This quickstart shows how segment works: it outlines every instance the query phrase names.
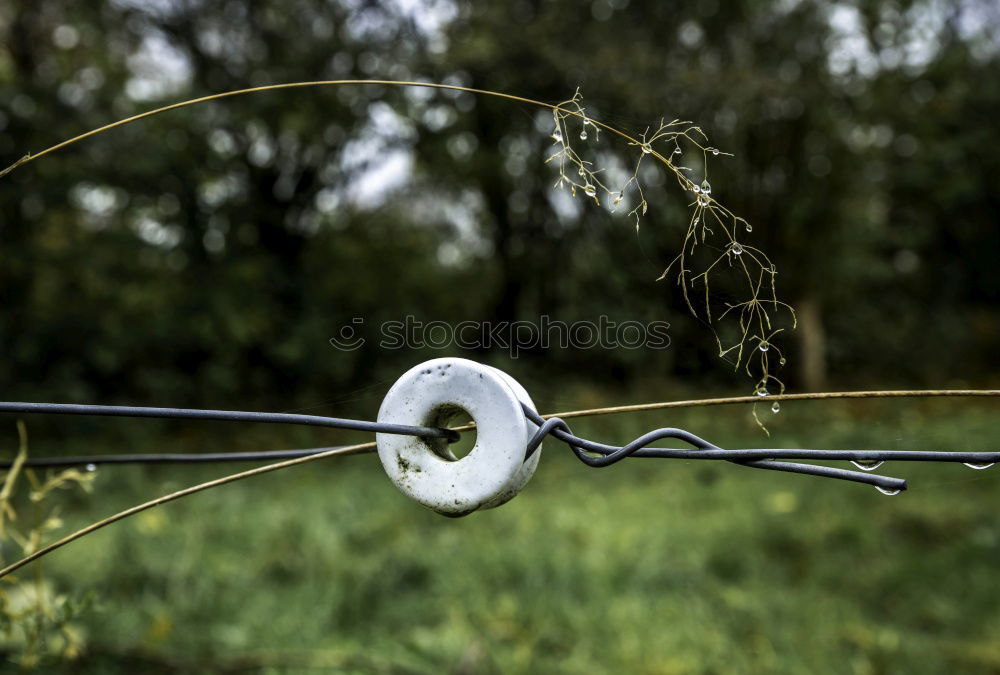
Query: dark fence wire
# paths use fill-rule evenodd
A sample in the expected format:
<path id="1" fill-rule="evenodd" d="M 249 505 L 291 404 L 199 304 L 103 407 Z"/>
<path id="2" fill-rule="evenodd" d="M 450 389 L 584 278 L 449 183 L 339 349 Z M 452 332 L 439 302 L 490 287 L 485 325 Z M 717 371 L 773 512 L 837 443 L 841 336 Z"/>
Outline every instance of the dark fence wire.
<path id="1" fill-rule="evenodd" d="M 987 468 L 1000 458 L 1000 453 L 927 452 L 872 450 L 723 450 L 681 429 L 662 429 L 651 432 L 622 447 L 596 443 L 572 434 L 566 422 L 554 416 L 549 421 L 530 408 L 524 407 L 525 417 L 541 427 L 526 447 L 525 460 L 535 452 L 546 434 L 568 444 L 579 459 L 590 466 L 608 466 L 627 457 L 727 460 L 756 468 L 803 473 L 871 484 L 885 494 L 897 494 L 907 486 L 904 480 L 821 466 L 779 461 L 772 457 L 826 460 L 845 459 L 866 470 L 874 470 L 886 459 L 963 462 L 976 469 Z M 347 447 L 251 453 L 214 453 L 210 455 L 194 455 L 194 461 L 183 455 L 121 455 L 117 463 L 155 462 L 200 461 L 244 460 L 274 458 L 273 453 L 282 453 L 285 459 L 188 487 L 134 506 L 102 519 L 43 547 L 0 570 L 0 579 L 54 551 L 111 524 L 141 512 L 193 494 L 255 476 L 331 457 L 374 452 L 377 444 L 371 442 Z M 329 418 L 273 413 L 95 406 L 103 415 L 183 418 L 270 421 L 356 429 L 363 425 L 376 431 L 454 438 L 456 432 L 470 430 L 474 424 L 448 430 L 420 428 Z M 712 405 L 749 402 L 745 399 L 730 398 L 640 405 L 630 409 Z M 60 404 L 0 403 L 0 412 L 59 412 Z M 875 397 L 898 396 L 962 396 L 957 390 L 907 392 L 867 392 Z M 689 443 L 695 449 L 648 448 L 648 444 L 663 438 L 677 438 Z M 627 412 L 630 406 L 616 408 L 567 412 L 565 417 Z M 34 458 L 49 462 L 72 460 L 87 464 L 110 457 L 93 456 L 70 458 Z M 835 398 L 837 393 L 827 392 L 819 394 L 794 395 L 798 398 Z M 87 414 L 85 406 L 68 405 L 65 414 Z M 973 396 L 999 396 L 1000 391 L 972 391 Z M 844 398 L 860 398 L 865 392 L 849 392 Z"/>
<path id="2" fill-rule="evenodd" d="M 965 452 L 878 450 L 780 449 L 723 449 L 683 429 L 663 428 L 651 431 L 622 446 L 603 444 L 575 435 L 561 417 L 545 418 L 529 407 L 523 406 L 525 417 L 540 427 L 526 447 L 525 459 L 532 456 L 547 435 L 568 445 L 578 459 L 589 466 L 597 468 L 609 466 L 628 457 L 694 460 L 723 460 L 754 468 L 818 476 L 873 485 L 885 494 L 896 494 L 908 487 L 904 479 L 868 473 L 888 460 L 909 461 L 958 462 L 977 469 L 987 468 L 1000 460 L 1000 452 Z M 173 408 L 13 402 L 0 402 L 0 413 L 84 415 L 142 418 L 156 418 L 291 424 L 424 437 L 446 438 L 450 442 L 458 441 L 460 430 L 393 424 L 300 414 Z M 337 448 L 316 448 L 247 452 L 182 454 L 176 453 L 41 457 L 28 457 L 25 466 L 54 468 L 80 466 L 92 470 L 99 465 L 118 464 L 182 464 L 257 461 L 299 458 L 325 453 Z M 785 461 L 790 459 L 820 461 L 851 461 L 864 472 L 819 465 Z M 649 447 L 652 443 L 670 438 L 689 444 L 691 449 Z M 0 468 L 10 468 L 12 461 L 0 461 Z"/>

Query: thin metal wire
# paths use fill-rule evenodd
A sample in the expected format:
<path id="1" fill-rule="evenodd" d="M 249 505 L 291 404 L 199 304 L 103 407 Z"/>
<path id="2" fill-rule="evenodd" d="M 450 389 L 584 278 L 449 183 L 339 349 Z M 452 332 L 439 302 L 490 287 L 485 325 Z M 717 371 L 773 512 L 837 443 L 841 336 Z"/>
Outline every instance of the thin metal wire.
<path id="1" fill-rule="evenodd" d="M 288 424 L 337 428 L 349 430 L 427 437 L 441 437 L 457 441 L 457 433 L 447 429 L 428 427 L 392 424 L 300 414 L 177 408 L 95 405 L 50 403 L 0 402 L 0 412 L 15 413 L 76 415 L 149 418 L 186 419 Z"/>
<path id="2" fill-rule="evenodd" d="M 725 450 L 682 429 L 666 428 L 652 431 L 623 446 L 612 446 L 575 436 L 562 418 L 578 417 L 671 408 L 755 402 L 760 398 L 751 396 L 664 402 L 570 411 L 543 416 L 524 405 L 524 414 L 541 428 L 526 450 L 526 458 L 532 455 L 544 436 L 549 434 L 568 445 L 580 460 L 592 467 L 609 466 L 627 457 L 673 459 L 724 460 L 752 467 L 849 480 L 892 490 L 906 490 L 905 480 L 815 465 L 776 461 L 780 459 L 802 459 L 816 461 L 844 460 L 859 463 L 880 463 L 888 460 L 954 462 L 980 466 L 1000 461 L 999 452 L 959 452 L 896 450 L 755 449 L 751 448 Z M 195 409 L 41 403 L 0 402 L 0 412 L 33 413 L 237 421 L 309 425 L 430 437 L 446 437 L 451 442 L 458 440 L 458 433 L 475 427 L 471 424 L 448 430 L 298 414 Z M 232 453 L 99 455 L 66 457 L 31 457 L 26 465 L 38 467 L 95 466 L 105 464 L 181 464 L 254 461 L 303 457 L 327 452 L 331 447 Z M 826 392 L 773 396 L 783 400 L 816 400 L 840 398 L 872 398 L 950 396 L 999 396 L 1000 390 L 937 390 Z M 666 438 L 676 438 L 693 446 L 693 450 L 647 447 L 652 443 Z M 10 461 L 0 463 L 0 468 L 10 468 Z"/>
<path id="3" fill-rule="evenodd" d="M 802 459 L 816 461 L 843 460 L 859 463 L 880 463 L 888 460 L 958 462 L 976 467 L 1000 462 L 1000 452 L 965 452 L 873 450 L 771 449 L 723 449 L 683 429 L 665 428 L 652 431 L 623 446 L 606 445 L 576 436 L 562 418 L 618 413 L 664 408 L 756 402 L 759 397 L 731 397 L 677 402 L 664 402 L 575 411 L 543 416 L 524 405 L 525 415 L 541 428 L 526 448 L 526 459 L 534 453 L 544 436 L 549 435 L 567 444 L 581 461 L 592 467 L 605 467 L 631 456 L 642 458 L 724 460 L 755 468 L 820 476 L 868 484 L 893 492 L 907 489 L 903 479 L 829 467 L 782 461 L 778 459 Z M 0 402 L 0 412 L 42 413 L 240 421 L 300 424 L 430 437 L 446 437 L 451 443 L 458 439 L 458 432 L 475 428 L 472 424 L 448 430 L 296 414 L 123 406 L 103 406 L 68 404 Z M 28 466 L 49 467 L 112 464 L 202 463 L 233 461 L 256 461 L 303 457 L 328 452 L 330 448 L 234 453 L 106 455 L 28 459 Z M 901 391 L 830 392 L 776 396 L 775 399 L 794 400 L 946 396 L 1000 396 L 999 390 L 907 390 Z M 653 442 L 673 437 L 694 446 L 693 450 L 647 447 Z M 11 462 L 0 462 L 0 468 L 9 468 Z"/>
<path id="4" fill-rule="evenodd" d="M 663 429 L 648 433 L 625 446 L 618 447 L 592 442 L 574 435 L 562 419 L 550 416 L 548 420 L 525 406 L 525 416 L 541 427 L 526 447 L 526 459 L 535 452 L 545 435 L 550 435 L 568 444 L 577 456 L 590 466 L 607 466 L 627 457 L 648 457 L 728 460 L 748 466 L 849 480 L 871 484 L 891 495 L 906 488 L 905 480 L 872 474 L 866 474 L 830 467 L 775 461 L 772 457 L 811 459 L 846 459 L 854 461 L 893 459 L 912 461 L 967 461 L 988 463 L 1000 459 L 1000 453 L 929 452 L 874 450 L 807 450 L 803 449 L 743 450 L 723 450 L 685 431 L 678 429 Z M 1 578 L 63 546 L 115 522 L 162 504 L 206 490 L 265 473 L 330 457 L 375 452 L 376 443 L 327 449 L 312 449 L 274 452 L 311 453 L 306 455 L 230 475 L 183 489 L 130 508 L 89 525 L 0 570 Z M 667 437 L 678 438 L 696 446 L 693 450 L 645 447 L 649 443 Z M 876 398 L 887 393 L 894 396 L 946 396 L 959 394 L 939 390 L 934 393 L 922 392 L 874 392 Z M 630 406 L 586 411 L 572 411 L 560 415 L 565 417 L 604 414 L 611 410 L 624 413 Z M 842 394 L 801 395 L 815 398 L 864 397 L 865 392 L 850 392 L 847 397 Z M 687 401 L 670 407 L 688 407 L 705 403 Z M 968 394 L 994 396 L 1000 393 L 974 391 Z M 448 430 L 454 432 L 472 429 L 474 424 Z M 723 399 L 707 399 L 714 405 Z M 246 456 L 256 453 L 238 453 Z M 594 458 L 590 453 L 601 455 Z"/>
<path id="5" fill-rule="evenodd" d="M 907 483 L 903 479 L 824 466 L 777 461 L 776 457 L 783 457 L 781 450 L 767 450 L 759 459 L 740 455 L 741 451 L 726 451 L 682 429 L 664 428 L 652 431 L 623 446 L 611 446 L 587 440 L 573 434 L 568 425 L 560 418 L 544 419 L 529 407 L 523 406 L 526 416 L 540 427 L 527 446 L 526 459 L 533 454 L 546 435 L 550 435 L 568 445 L 579 459 L 589 466 L 598 468 L 607 467 L 629 456 L 670 458 L 675 452 L 687 458 L 726 460 L 753 468 L 819 476 L 873 485 L 885 491 L 895 493 L 907 489 Z M 666 438 L 675 438 L 691 445 L 697 449 L 688 451 L 660 448 L 646 448 L 650 444 Z M 811 453 L 817 451 L 805 451 L 805 458 L 812 458 Z M 709 451 L 715 453 L 711 457 L 701 454 Z"/>

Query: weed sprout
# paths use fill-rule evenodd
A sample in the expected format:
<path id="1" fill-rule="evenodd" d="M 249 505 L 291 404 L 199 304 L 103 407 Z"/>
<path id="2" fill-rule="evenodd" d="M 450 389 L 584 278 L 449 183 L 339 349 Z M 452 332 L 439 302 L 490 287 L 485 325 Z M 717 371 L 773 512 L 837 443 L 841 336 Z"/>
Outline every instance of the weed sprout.
<path id="1" fill-rule="evenodd" d="M 637 203 L 628 214 L 635 222 L 637 232 L 649 206 L 640 177 L 643 161 L 654 161 L 672 173 L 682 191 L 688 195 L 691 213 L 683 239 L 676 255 L 665 268 L 658 280 L 673 279 L 680 288 L 690 313 L 706 321 L 716 340 L 720 357 L 729 359 L 755 381 L 754 392 L 760 396 L 784 392 L 784 385 L 774 373 L 774 362 L 783 367 L 787 360 L 772 340 L 785 329 L 774 326 L 778 314 L 787 312 L 795 328 L 795 310 L 777 297 L 776 285 L 777 269 L 764 252 L 738 238 L 753 231 L 751 224 L 728 209 L 717 200 L 708 177 L 709 157 L 732 156 L 711 145 L 702 129 L 688 120 L 661 121 L 655 130 L 649 128 L 636 139 L 588 117 L 579 88 L 573 97 L 552 108 L 554 127 L 551 137 L 556 149 L 545 161 L 559 170 L 555 188 L 567 189 L 574 197 L 581 193 L 599 206 L 604 195 L 614 212 L 631 192 Z M 586 158 L 590 154 L 574 145 L 574 140 L 587 141 L 592 135 L 596 141 L 602 127 L 628 140 L 628 145 L 637 149 L 634 168 L 621 184 L 612 183 L 605 170 Z M 723 271 L 733 272 L 744 288 L 743 301 L 726 302 L 724 311 L 713 313 L 709 300 L 712 280 Z M 680 164 L 686 149 L 702 153 L 704 174 L 696 178 L 692 169 Z M 699 245 L 719 251 L 710 261 L 699 266 L 695 264 L 694 255 Z M 716 328 L 735 325 L 735 337 L 726 340 Z"/>

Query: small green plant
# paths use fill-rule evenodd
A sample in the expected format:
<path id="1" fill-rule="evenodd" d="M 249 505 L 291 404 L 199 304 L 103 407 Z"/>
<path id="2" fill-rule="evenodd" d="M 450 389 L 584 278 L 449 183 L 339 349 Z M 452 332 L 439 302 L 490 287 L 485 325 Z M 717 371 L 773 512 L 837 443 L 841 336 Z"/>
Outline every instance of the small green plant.
<path id="1" fill-rule="evenodd" d="M 24 669 L 33 669 L 51 661 L 71 661 L 81 654 L 84 644 L 83 634 L 72 623 L 89 605 L 89 598 L 60 593 L 51 580 L 45 577 L 42 563 L 36 563 L 29 578 L 6 576 L 0 589 L 0 650 L 7 652 L 9 659 Z M 95 474 L 74 469 L 63 470 L 42 476 L 24 465 L 28 454 L 27 434 L 24 424 L 18 421 L 19 449 L 11 468 L 4 474 L 0 497 L 0 549 L 5 563 L 8 557 L 7 551 L 16 547 L 20 552 L 15 558 L 30 554 L 42 547 L 47 537 L 63 525 L 57 509 L 49 505 L 48 500 L 57 490 L 77 488 L 90 492 Z"/>
<path id="2" fill-rule="evenodd" d="M 772 340 L 785 329 L 776 325 L 777 314 L 787 312 L 795 326 L 795 309 L 778 299 L 776 288 L 777 269 L 764 252 L 738 238 L 753 231 L 751 224 L 722 205 L 716 198 L 708 178 L 709 159 L 728 154 L 710 145 L 703 129 L 686 120 L 661 121 L 656 130 L 648 129 L 635 140 L 614 128 L 589 118 L 578 89 L 573 97 L 552 108 L 554 127 L 551 137 L 557 150 L 545 161 L 556 166 L 559 175 L 554 187 L 568 189 L 573 196 L 581 195 L 601 206 L 603 197 L 611 211 L 634 204 L 627 214 L 635 220 L 637 232 L 649 206 L 639 174 L 644 162 L 653 161 L 672 173 L 680 188 L 689 196 L 691 214 L 678 252 L 658 279 L 673 278 L 681 290 L 690 313 L 705 320 L 714 333 L 720 357 L 728 357 L 756 381 L 754 393 L 766 397 L 775 387 L 782 394 L 785 386 L 775 374 L 774 364 L 785 366 L 786 359 Z M 596 141 L 602 128 L 629 139 L 627 144 L 637 149 L 632 171 L 615 182 L 610 171 L 587 158 L 595 154 L 592 146 L 578 152 L 576 139 L 585 144 L 591 137 Z M 727 302 L 724 311 L 713 313 L 710 301 L 711 281 L 719 274 L 732 271 L 745 288 L 745 301 Z M 692 169 L 681 164 L 687 151 L 701 154 L 703 174 L 694 178 Z M 717 329 L 724 320 L 735 325 L 735 331 L 723 326 L 727 339 Z M 697 259 L 699 246 L 709 254 Z"/>

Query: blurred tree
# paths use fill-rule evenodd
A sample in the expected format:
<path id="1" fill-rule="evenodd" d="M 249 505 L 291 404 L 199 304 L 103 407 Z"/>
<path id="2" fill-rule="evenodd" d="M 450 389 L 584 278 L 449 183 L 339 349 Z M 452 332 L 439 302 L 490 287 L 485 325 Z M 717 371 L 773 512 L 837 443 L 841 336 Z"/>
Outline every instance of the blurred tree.
<path id="1" fill-rule="evenodd" d="M 663 116 L 698 120 L 719 147 L 737 154 L 710 167 L 716 196 L 756 227 L 746 240 L 766 250 L 780 270 L 778 291 L 800 308 L 799 341 L 788 357 L 801 370 L 782 376 L 791 384 L 819 389 L 829 378 L 895 383 L 990 377 L 998 344 L 997 187 L 992 147 L 1000 83 L 995 35 L 974 26 L 999 24 L 989 3 L 790 3 L 519 0 L 507 3 L 424 2 L 414 5 L 354 1 L 86 3 L 11 1 L 0 19 L 0 153 L 8 161 L 116 118 L 183 98 L 273 82 L 334 78 L 429 79 L 559 101 L 581 86 L 594 116 L 636 134 Z M 714 341 L 704 327 L 688 319 L 677 286 L 653 281 L 678 249 L 686 226 L 685 197 L 656 172 L 646 175 L 651 209 L 637 236 L 630 218 L 572 201 L 552 189 L 555 173 L 545 164 L 552 119 L 536 109 L 457 93 L 352 86 L 266 93 L 173 112 L 95 138 L 0 178 L 0 376 L 8 386 L 6 397 L 290 407 L 394 372 L 431 352 L 333 351 L 325 342 L 358 315 L 375 324 L 413 314 L 440 320 L 592 319 L 603 313 L 617 319 L 670 320 L 673 345 L 667 352 L 551 350 L 526 354 L 522 364 L 549 372 L 587 372 L 624 381 L 680 375 L 703 384 L 741 382 L 719 368 Z M 634 151 L 603 138 L 595 146 L 610 166 L 634 161 Z M 716 305 L 734 297 L 725 285 L 714 288 Z"/>

